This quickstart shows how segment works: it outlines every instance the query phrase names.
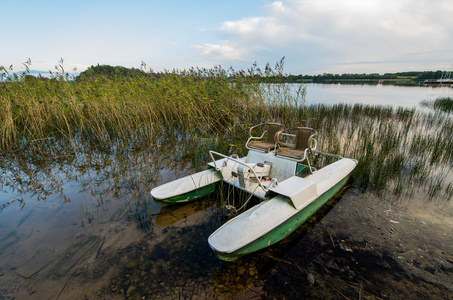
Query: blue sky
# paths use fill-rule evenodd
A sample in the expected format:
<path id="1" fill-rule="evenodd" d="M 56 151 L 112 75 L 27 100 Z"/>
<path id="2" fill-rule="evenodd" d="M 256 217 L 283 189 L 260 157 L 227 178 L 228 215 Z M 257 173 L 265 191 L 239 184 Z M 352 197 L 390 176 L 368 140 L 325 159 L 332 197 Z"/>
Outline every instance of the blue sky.
<path id="1" fill-rule="evenodd" d="M 30 69 L 45 72 L 52 69 L 63 57 L 65 70 L 72 72 L 75 67 L 79 73 L 91 65 L 104 64 L 139 68 L 142 61 L 155 71 L 201 67 L 209 68 L 220 65 L 225 68 L 248 69 L 255 61 L 260 66 L 274 63 L 286 56 L 284 72 L 292 74 L 353 73 L 374 73 L 448 69 L 453 61 L 453 27 L 450 22 L 453 15 L 453 4 L 451 0 L 285 0 L 279 1 L 257 0 L 148 1 L 142 0 L 117 1 L 113 0 L 42 1 L 30 0 L 1 1 L 3 28 L 1 32 L 0 65 L 8 67 L 12 64 L 16 72 L 24 69 L 23 64 L 29 57 L 32 63 Z"/>

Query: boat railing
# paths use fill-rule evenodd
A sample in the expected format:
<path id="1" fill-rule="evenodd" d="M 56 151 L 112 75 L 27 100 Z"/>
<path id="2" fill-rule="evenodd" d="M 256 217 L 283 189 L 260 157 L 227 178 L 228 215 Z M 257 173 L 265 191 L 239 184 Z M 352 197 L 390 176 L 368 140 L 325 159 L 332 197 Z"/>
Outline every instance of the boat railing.
<path id="1" fill-rule="evenodd" d="M 256 173 L 255 171 L 250 165 L 230 156 L 225 155 L 211 150 L 209 150 L 209 152 L 212 162 L 213 160 L 214 167 L 217 171 L 221 171 L 221 169 L 217 166 L 216 161 L 214 157 L 214 155 L 216 155 L 224 158 L 227 159 L 224 163 L 225 165 L 229 159 L 236 163 L 246 167 L 250 169 L 253 174 L 254 177 L 258 179 L 260 178 Z M 261 183 L 261 180 L 257 180 L 258 185 L 264 190 L 262 191 L 268 192 L 268 188 L 272 185 L 276 185 L 276 183 L 275 179 L 272 179 L 271 183 L 266 187 Z"/>
<path id="2" fill-rule="evenodd" d="M 253 149 L 248 147 L 250 146 L 248 146 L 250 142 L 250 141 L 255 140 L 262 140 L 264 136 L 267 132 L 266 130 L 261 134 L 262 135 L 258 137 L 256 136 L 250 136 L 247 141 L 246 144 L 246 148 L 249 150 Z"/>

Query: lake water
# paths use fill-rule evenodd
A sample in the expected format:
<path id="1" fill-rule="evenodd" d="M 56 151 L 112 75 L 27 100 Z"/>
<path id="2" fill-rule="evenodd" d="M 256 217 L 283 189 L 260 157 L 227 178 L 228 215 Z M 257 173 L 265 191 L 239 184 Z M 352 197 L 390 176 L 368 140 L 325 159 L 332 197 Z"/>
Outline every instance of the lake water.
<path id="1" fill-rule="evenodd" d="M 453 87 L 444 86 L 438 87 L 412 86 L 375 85 L 356 85 L 334 84 L 306 84 L 307 90 L 306 100 L 308 105 L 321 103 L 326 104 L 349 103 L 353 104 L 357 103 L 369 105 L 384 105 L 410 107 L 416 107 L 422 100 L 434 100 L 440 97 L 453 97 Z"/>
<path id="2" fill-rule="evenodd" d="M 426 193 L 420 192 L 408 198 L 381 197 L 361 191 L 358 187 L 348 187 L 291 236 L 274 246 L 232 263 L 220 261 L 213 254 L 206 240 L 219 224 L 221 211 L 215 198 L 208 198 L 194 203 L 172 207 L 163 207 L 155 203 L 148 193 L 152 187 L 194 172 L 189 161 L 178 156 L 182 149 L 156 145 L 153 149 L 117 154 L 86 153 L 68 157 L 56 157 L 56 161 L 43 165 L 33 158 L 11 155 L 3 157 L 1 162 L 0 225 L 0 299 L 183 299 L 230 299 L 237 296 L 246 299 L 261 297 L 289 299 L 305 298 L 316 299 L 452 299 L 453 289 L 453 205 L 444 201 L 427 201 Z M 308 84 L 307 89 L 307 104 L 355 103 L 410 106 L 417 106 L 420 101 L 453 96 L 453 88 L 410 87 L 355 85 L 322 85 Z"/>

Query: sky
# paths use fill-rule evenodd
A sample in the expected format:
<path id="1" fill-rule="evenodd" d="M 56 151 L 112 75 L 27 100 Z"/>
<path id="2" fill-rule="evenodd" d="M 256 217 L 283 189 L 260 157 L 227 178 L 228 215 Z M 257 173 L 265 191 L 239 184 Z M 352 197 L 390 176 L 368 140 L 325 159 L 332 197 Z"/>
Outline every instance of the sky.
<path id="1" fill-rule="evenodd" d="M 12 65 L 15 71 L 25 71 L 24 61 L 31 60 L 30 70 L 42 72 L 52 71 L 62 58 L 64 69 L 68 72 L 80 72 L 95 64 L 140 68 L 143 61 L 148 70 L 159 71 L 178 69 L 223 67 L 246 70 L 254 64 L 263 67 L 268 63 L 272 66 L 284 57 L 284 72 L 292 75 L 305 74 L 314 75 L 326 73 L 340 74 L 347 73 L 390 73 L 404 71 L 451 70 L 453 61 L 453 0 L 283 0 L 279 1 L 259 0 L 159 0 L 79 0 L 75 1 L 59 0 L 0 0 L 3 28 L 0 32 L 0 66 L 8 68 Z"/>

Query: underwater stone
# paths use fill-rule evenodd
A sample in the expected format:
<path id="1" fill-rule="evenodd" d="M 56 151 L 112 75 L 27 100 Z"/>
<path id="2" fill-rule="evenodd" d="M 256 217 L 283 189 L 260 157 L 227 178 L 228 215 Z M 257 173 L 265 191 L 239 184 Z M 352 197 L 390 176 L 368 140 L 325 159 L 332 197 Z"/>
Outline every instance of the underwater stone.
<path id="1" fill-rule="evenodd" d="M 245 267 L 241 266 L 237 269 L 237 274 L 240 275 L 244 274 L 246 271 Z"/>
<path id="2" fill-rule="evenodd" d="M 133 259 L 129 261 L 125 264 L 125 268 L 128 269 L 133 269 L 137 267 L 138 265 L 138 261 L 137 259 Z"/>
<path id="3" fill-rule="evenodd" d="M 136 287 L 134 286 L 130 286 L 127 290 L 126 294 L 131 294 L 135 292 L 136 291 Z"/>

